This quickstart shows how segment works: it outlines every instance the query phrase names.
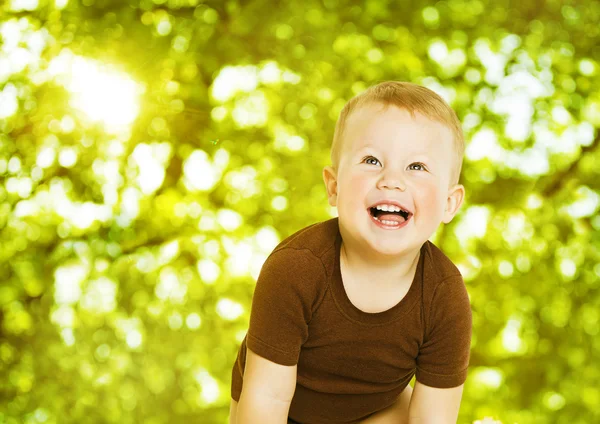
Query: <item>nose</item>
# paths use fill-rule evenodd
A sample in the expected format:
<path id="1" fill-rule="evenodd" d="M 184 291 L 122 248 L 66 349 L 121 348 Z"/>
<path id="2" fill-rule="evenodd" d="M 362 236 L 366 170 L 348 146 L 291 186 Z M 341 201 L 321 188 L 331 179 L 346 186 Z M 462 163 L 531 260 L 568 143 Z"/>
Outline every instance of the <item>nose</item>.
<path id="1" fill-rule="evenodd" d="M 404 191 L 406 190 L 406 185 L 399 173 L 390 171 L 384 173 L 378 183 L 378 188 L 397 189 Z"/>

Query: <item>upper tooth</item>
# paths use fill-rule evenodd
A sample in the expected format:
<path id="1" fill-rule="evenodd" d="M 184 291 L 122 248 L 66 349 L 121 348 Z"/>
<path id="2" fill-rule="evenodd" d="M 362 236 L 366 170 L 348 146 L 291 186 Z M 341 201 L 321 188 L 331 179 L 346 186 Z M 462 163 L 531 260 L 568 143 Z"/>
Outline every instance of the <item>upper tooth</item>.
<path id="1" fill-rule="evenodd" d="M 388 211 L 399 212 L 401 209 L 399 207 L 392 205 L 387 205 L 383 204 L 385 205 L 378 205 L 377 204 L 376 209 L 384 211 Z"/>

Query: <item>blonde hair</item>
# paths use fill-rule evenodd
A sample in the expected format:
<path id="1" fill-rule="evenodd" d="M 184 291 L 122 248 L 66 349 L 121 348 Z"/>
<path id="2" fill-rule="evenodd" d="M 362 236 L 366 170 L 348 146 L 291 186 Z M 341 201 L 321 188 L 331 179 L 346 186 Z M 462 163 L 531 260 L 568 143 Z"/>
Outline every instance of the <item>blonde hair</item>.
<path id="1" fill-rule="evenodd" d="M 380 103 L 386 107 L 392 105 L 410 112 L 414 119 L 416 111 L 432 120 L 439 122 L 447 126 L 452 131 L 455 150 L 455 164 L 450 181 L 454 184 L 458 183 L 464 155 L 464 136 L 460 121 L 452 108 L 437 94 L 431 90 L 422 86 L 407 82 L 393 81 L 386 81 L 371 87 L 348 101 L 340 113 L 335 129 L 331 151 L 331 160 L 333 168 L 337 174 L 340 155 L 343 144 L 342 140 L 346 123 L 352 112 L 367 104 Z"/>

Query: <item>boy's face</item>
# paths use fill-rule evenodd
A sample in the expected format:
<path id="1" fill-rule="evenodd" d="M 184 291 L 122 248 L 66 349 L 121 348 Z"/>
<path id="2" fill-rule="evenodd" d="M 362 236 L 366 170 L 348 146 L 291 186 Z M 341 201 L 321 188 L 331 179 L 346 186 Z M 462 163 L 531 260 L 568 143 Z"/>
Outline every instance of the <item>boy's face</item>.
<path id="1" fill-rule="evenodd" d="M 326 167 L 323 172 L 330 205 L 337 207 L 340 226 L 345 243 L 352 243 L 353 247 L 367 253 L 377 252 L 384 255 L 396 256 L 417 250 L 429 239 L 441 222 L 449 223 L 460 207 L 464 196 L 464 189 L 462 185 L 449 186 L 455 156 L 452 131 L 444 125 L 417 113 L 414 120 L 408 111 L 390 105 L 386 108 L 379 103 L 362 106 L 348 117 L 344 131 L 337 175 L 331 167 Z M 398 202 L 412 213 L 407 222 L 399 228 L 381 228 L 370 214 L 370 207 L 385 200 L 393 200 Z"/>

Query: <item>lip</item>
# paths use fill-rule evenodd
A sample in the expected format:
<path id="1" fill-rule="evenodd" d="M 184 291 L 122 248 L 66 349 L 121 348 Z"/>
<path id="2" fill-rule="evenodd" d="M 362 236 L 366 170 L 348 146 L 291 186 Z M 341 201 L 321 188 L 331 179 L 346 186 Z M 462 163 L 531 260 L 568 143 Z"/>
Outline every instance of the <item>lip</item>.
<path id="1" fill-rule="evenodd" d="M 368 214 L 372 222 L 379 227 L 383 229 L 390 230 L 397 230 L 402 228 L 406 226 L 412 217 L 412 213 L 411 215 L 409 215 L 408 219 L 404 221 L 404 222 L 397 226 L 392 226 L 386 225 L 383 223 L 379 221 L 367 211 Z"/>

